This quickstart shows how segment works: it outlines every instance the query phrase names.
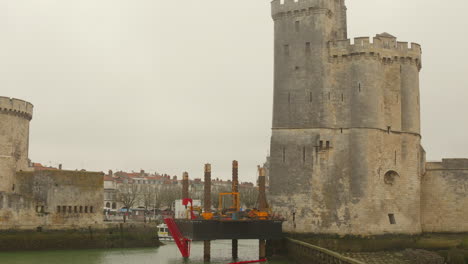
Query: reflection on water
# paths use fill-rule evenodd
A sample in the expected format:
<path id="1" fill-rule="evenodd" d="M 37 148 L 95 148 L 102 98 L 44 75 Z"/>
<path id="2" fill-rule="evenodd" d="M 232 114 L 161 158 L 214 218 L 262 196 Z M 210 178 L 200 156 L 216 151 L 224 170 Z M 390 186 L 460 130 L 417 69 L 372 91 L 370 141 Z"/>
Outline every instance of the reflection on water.
<path id="1" fill-rule="evenodd" d="M 176 245 L 172 243 L 167 243 L 167 245 L 154 249 L 130 249 L 84 250 L 44 251 L 13 252 L 11 253 L 0 253 L 0 264 L 7 264 L 86 264 L 184 264 L 198 264 L 203 263 L 203 242 L 193 242 L 191 249 L 191 257 L 188 261 L 184 261 L 181 257 Z M 213 241 L 211 247 L 212 259 L 211 263 L 216 264 L 226 264 L 232 262 L 231 255 L 231 241 Z M 258 259 L 258 240 L 239 240 L 239 251 L 240 261 Z M 288 264 L 287 260 L 270 260 L 268 264 Z"/>

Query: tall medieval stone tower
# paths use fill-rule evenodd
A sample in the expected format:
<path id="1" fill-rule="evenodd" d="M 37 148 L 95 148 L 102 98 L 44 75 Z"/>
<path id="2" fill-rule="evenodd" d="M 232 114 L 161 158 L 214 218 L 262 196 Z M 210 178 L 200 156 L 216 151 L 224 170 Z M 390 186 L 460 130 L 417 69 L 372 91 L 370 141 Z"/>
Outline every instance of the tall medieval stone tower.
<path id="1" fill-rule="evenodd" d="M 17 99 L 13 99 L 5 97 L 0 97 L 0 192 L 15 192 L 15 177 L 17 171 L 25 171 L 29 169 L 28 148 L 29 150 L 29 124 L 33 114 L 33 105 L 27 102 Z"/>
<path id="2" fill-rule="evenodd" d="M 288 219 L 284 226 L 286 231 L 304 233 L 350 234 L 421 233 L 420 208 L 420 185 L 424 164 L 424 152 L 420 146 L 419 72 L 421 68 L 421 49 L 419 45 L 397 42 L 396 38 L 387 33 L 379 34 L 370 41 L 369 37 L 354 39 L 354 45 L 347 37 L 346 9 L 344 0 L 274 0 L 271 5 L 275 36 L 274 99 L 270 170 L 270 195 L 275 210 Z"/>

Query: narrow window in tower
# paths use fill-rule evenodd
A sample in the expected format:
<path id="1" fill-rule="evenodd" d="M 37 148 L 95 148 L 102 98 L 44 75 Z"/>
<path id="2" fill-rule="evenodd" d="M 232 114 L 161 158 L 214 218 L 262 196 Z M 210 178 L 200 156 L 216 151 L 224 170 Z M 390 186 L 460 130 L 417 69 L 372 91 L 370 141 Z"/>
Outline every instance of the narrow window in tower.
<path id="1" fill-rule="evenodd" d="M 313 100 L 312 96 L 312 92 L 310 92 L 309 95 L 309 102 L 312 103 L 312 98 Z"/>
<path id="2" fill-rule="evenodd" d="M 341 94 L 341 99 L 342 103 L 344 100 L 344 96 L 345 95 Z"/>
<path id="3" fill-rule="evenodd" d="M 358 86 L 359 92 L 361 92 L 361 83 L 359 81 Z"/>
<path id="4" fill-rule="evenodd" d="M 390 134 L 391 130 L 391 126 L 387 126 L 387 133 Z"/>
<path id="5" fill-rule="evenodd" d="M 303 162 L 307 161 L 306 160 L 306 148 L 304 145 L 303 150 Z"/>
<path id="6" fill-rule="evenodd" d="M 282 160 L 284 164 L 285 162 L 285 157 L 286 159 L 285 154 L 285 147 L 283 147 L 282 150 Z"/>
<path id="7" fill-rule="evenodd" d="M 323 147 L 323 142 L 321 139 L 319 143 L 319 148 L 322 149 Z"/>
<path id="8" fill-rule="evenodd" d="M 306 54 L 310 54 L 311 51 L 310 42 L 306 42 L 305 52 Z"/>
<path id="9" fill-rule="evenodd" d="M 395 217 L 394 214 L 388 214 L 390 224 L 395 225 L 396 223 Z"/>
<path id="10" fill-rule="evenodd" d="M 300 22 L 299 21 L 295 21 L 295 32 L 299 32 L 300 28 Z"/>
<path id="11" fill-rule="evenodd" d="M 329 149 L 330 147 L 330 141 L 326 141 L 326 148 Z"/>
<path id="12" fill-rule="evenodd" d="M 340 129 L 341 134 L 343 134 L 343 128 Z"/>
<path id="13" fill-rule="evenodd" d="M 289 56 L 289 45 L 287 44 L 286 43 L 283 47 L 283 51 L 285 56 Z"/>

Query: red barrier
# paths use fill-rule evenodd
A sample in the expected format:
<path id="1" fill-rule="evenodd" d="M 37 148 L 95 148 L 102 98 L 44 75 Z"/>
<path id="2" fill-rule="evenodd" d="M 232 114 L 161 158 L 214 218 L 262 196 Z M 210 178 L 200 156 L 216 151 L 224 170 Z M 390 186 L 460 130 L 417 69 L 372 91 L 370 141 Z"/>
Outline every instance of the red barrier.
<path id="1" fill-rule="evenodd" d="M 188 258 L 190 255 L 190 243 L 192 241 L 182 236 L 177 225 L 174 220 L 175 219 L 169 218 L 165 218 L 164 220 L 173 238 L 181 253 L 184 258 Z"/>

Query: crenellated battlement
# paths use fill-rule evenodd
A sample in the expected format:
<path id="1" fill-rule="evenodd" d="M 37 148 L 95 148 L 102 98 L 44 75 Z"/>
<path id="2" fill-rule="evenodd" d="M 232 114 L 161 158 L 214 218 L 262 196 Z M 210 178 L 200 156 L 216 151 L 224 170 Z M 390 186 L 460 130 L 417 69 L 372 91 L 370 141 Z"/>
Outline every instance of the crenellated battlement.
<path id="1" fill-rule="evenodd" d="M 0 97 L 0 113 L 4 113 L 17 115 L 22 116 L 29 120 L 31 120 L 33 115 L 33 106 L 31 103 L 18 99 L 6 97 Z"/>
<path id="2" fill-rule="evenodd" d="M 332 5 L 331 1 L 325 0 L 274 0 L 271 2 L 272 12 L 272 16 L 274 20 L 286 16 L 294 16 L 309 15 L 315 13 L 323 13 L 328 14 L 332 9 Z"/>
<path id="3" fill-rule="evenodd" d="M 354 44 L 351 44 L 351 39 L 334 41 L 329 42 L 329 51 L 330 57 L 333 62 L 339 62 L 345 59 L 359 58 L 363 57 L 370 58 L 376 58 L 388 63 L 397 62 L 406 62 L 415 63 L 419 69 L 422 67 L 421 58 L 422 50 L 420 45 L 415 43 L 402 42 L 398 42 L 396 38 L 386 33 L 375 36 L 371 42 L 369 37 L 362 37 L 354 38 Z"/>

